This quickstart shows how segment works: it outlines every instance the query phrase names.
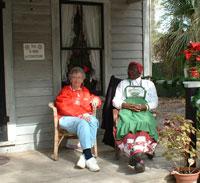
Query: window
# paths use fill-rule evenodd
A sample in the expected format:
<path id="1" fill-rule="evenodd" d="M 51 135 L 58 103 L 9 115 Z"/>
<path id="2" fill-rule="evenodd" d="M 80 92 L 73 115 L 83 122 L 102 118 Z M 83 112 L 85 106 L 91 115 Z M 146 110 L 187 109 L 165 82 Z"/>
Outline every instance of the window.
<path id="1" fill-rule="evenodd" d="M 69 2 L 65 0 L 61 0 L 60 7 L 61 43 L 61 58 L 62 80 L 62 84 L 67 83 L 67 74 L 70 69 L 75 66 L 79 66 L 83 68 L 86 74 L 85 86 L 93 93 L 98 94 L 102 94 L 102 58 L 103 60 L 102 54 L 104 45 L 103 40 L 103 5 L 100 3 L 78 2 Z"/>

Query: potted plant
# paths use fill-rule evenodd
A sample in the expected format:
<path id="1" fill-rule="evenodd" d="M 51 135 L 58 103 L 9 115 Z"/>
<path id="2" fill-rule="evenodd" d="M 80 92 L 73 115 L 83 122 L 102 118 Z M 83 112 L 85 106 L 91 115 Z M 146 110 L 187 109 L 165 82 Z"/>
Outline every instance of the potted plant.
<path id="1" fill-rule="evenodd" d="M 183 52 L 185 56 L 187 72 L 188 72 L 189 79 L 199 79 L 200 77 L 200 42 L 190 42 L 186 49 Z"/>
<path id="2" fill-rule="evenodd" d="M 159 129 L 159 141 L 161 145 L 163 148 L 163 156 L 172 163 L 172 169 L 171 174 L 175 176 L 176 180 L 177 183 L 182 183 L 180 182 L 188 183 L 192 183 L 197 182 L 199 175 L 200 172 L 198 168 L 194 167 L 191 166 L 195 164 L 195 160 L 198 156 L 198 153 L 196 149 L 195 150 L 194 145 L 192 141 L 192 135 L 195 135 L 197 130 L 193 127 L 193 123 L 191 120 L 187 119 L 180 115 L 175 115 L 169 119 L 165 119 L 162 128 Z M 185 179 L 186 177 L 187 181 L 180 181 L 184 179 Z"/>

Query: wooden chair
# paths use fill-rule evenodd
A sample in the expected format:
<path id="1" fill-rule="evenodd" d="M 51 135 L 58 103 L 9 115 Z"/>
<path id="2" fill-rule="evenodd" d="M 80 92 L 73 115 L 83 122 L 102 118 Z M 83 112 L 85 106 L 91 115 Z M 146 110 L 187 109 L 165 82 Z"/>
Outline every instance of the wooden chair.
<path id="1" fill-rule="evenodd" d="M 113 111 L 114 107 L 112 105 L 112 100 L 115 94 L 115 91 L 118 84 L 121 80 L 122 79 L 116 78 L 113 74 L 110 79 L 110 80 L 107 91 L 104 104 L 103 106 L 102 119 L 102 124 L 101 128 L 105 129 L 103 140 L 103 142 L 107 145 L 111 145 L 109 146 L 115 147 L 115 140 L 113 134 L 113 127 L 115 126 L 115 122 L 113 118 Z"/>
<path id="2" fill-rule="evenodd" d="M 69 139 L 76 139 L 78 138 L 76 134 L 69 133 L 69 132 L 65 130 L 60 128 L 59 125 L 59 121 L 58 117 L 57 108 L 53 105 L 55 104 L 51 102 L 51 103 L 48 104 L 51 109 L 53 110 L 54 124 L 54 150 L 52 155 L 51 158 L 56 161 L 58 160 L 58 153 L 59 147 L 61 143 L 64 138 Z M 98 156 L 97 147 L 97 142 L 96 142 L 93 148 L 93 153 L 96 158 Z M 96 109 L 93 109 L 93 115 L 97 116 L 96 115 Z"/>

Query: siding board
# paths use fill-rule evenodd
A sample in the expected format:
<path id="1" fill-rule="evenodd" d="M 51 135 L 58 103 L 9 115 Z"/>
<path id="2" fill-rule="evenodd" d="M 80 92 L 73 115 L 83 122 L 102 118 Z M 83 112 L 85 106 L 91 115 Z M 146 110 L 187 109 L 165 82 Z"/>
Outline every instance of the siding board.
<path id="1" fill-rule="evenodd" d="M 43 124 L 39 125 L 33 125 L 27 126 L 29 125 L 25 126 L 21 126 L 16 129 L 18 129 L 17 132 L 17 136 L 23 135 L 34 134 L 41 134 L 47 132 L 52 132 L 53 130 L 53 125 L 46 124 Z"/>
<path id="2" fill-rule="evenodd" d="M 33 75 L 27 74 L 28 75 L 19 72 L 15 72 L 20 74 L 15 77 L 15 81 L 23 81 L 25 78 L 25 76 L 27 81 L 30 80 L 39 80 L 37 79 L 43 80 L 52 78 L 52 74 L 50 72 L 38 73 L 37 75 Z"/>
<path id="3" fill-rule="evenodd" d="M 13 7 L 13 13 L 16 14 L 24 14 L 28 15 L 33 14 L 50 15 L 50 9 L 49 5 L 40 4 L 36 4 L 28 3 L 26 4 L 15 4 Z"/>
<path id="4" fill-rule="evenodd" d="M 115 3 L 112 4 L 112 10 L 115 10 L 113 11 L 118 10 L 142 10 L 142 6 L 141 2 L 137 2 L 129 4 L 125 3 L 124 4 L 124 0 L 123 2 Z"/>
<path id="5" fill-rule="evenodd" d="M 19 144 L 15 146 L 13 146 L 2 148 L 0 149 L 0 153 L 18 152 L 30 150 L 41 149 L 49 148 L 52 147 L 53 149 L 53 142 L 48 140 L 46 141 L 42 141 L 36 146 L 35 144 L 31 143 L 27 143 Z"/>
<path id="6" fill-rule="evenodd" d="M 31 0 L 17 0 L 13 1 L 13 4 L 15 5 L 26 4 L 24 5 L 31 4 L 44 5 L 49 6 L 49 2 L 50 4 L 49 0 L 35 0 L 31 2 L 29 1 Z"/>
<path id="7" fill-rule="evenodd" d="M 19 33 L 13 34 L 13 39 L 14 37 L 15 41 L 26 42 L 40 42 L 49 43 L 49 42 L 51 39 L 51 34 L 50 32 L 48 33 L 44 33 L 46 34 L 42 33 L 38 32 L 39 33 L 31 32 L 27 32 L 29 33 L 25 32 L 21 33 L 22 32 L 17 32 Z"/>
<path id="8" fill-rule="evenodd" d="M 36 24 L 41 25 L 45 24 L 47 25 L 51 25 L 51 20 L 49 19 L 49 15 L 40 15 L 42 14 L 34 15 L 30 15 L 28 16 L 24 14 L 19 14 L 15 15 L 15 17 L 13 21 L 14 25 L 18 24 L 22 24 L 22 21 L 24 25 L 28 25 L 32 24 L 34 25 Z"/>
<path id="9" fill-rule="evenodd" d="M 111 14 L 112 22 L 111 20 L 112 26 L 111 24 L 112 42 L 112 62 L 113 74 L 123 79 L 128 77 L 127 76 L 127 67 L 130 62 L 130 61 L 134 60 L 141 61 L 142 63 L 143 55 L 143 29 L 142 12 L 143 10 L 142 1 L 138 1 L 134 3 L 128 4 L 127 5 L 126 0 L 111 0 Z"/>
<path id="10" fill-rule="evenodd" d="M 112 50 L 115 51 L 121 51 L 119 50 L 123 51 L 122 50 L 128 51 L 130 50 L 133 51 L 131 50 L 139 51 L 137 50 L 142 50 L 142 43 L 118 43 L 120 44 L 116 43 L 113 43 L 112 46 Z"/>
<path id="11" fill-rule="evenodd" d="M 41 23 L 29 24 L 26 23 L 25 25 L 24 23 L 22 24 L 17 23 L 19 24 L 14 24 L 13 27 L 15 28 L 14 31 L 16 33 L 18 32 L 23 33 L 27 33 L 31 32 L 32 34 L 32 32 L 37 33 L 47 33 L 48 35 L 50 27 L 48 24 Z M 25 30 L 24 27 L 24 26 L 26 26 Z"/>
<path id="12" fill-rule="evenodd" d="M 16 89 L 16 97 L 22 97 L 22 96 L 26 97 L 30 96 L 28 97 L 39 96 L 51 96 L 53 91 L 52 92 L 52 88 L 23 88 L 21 89 Z"/>
<path id="13" fill-rule="evenodd" d="M 112 16 L 111 14 L 112 18 L 142 18 L 142 12 L 139 10 L 133 10 L 135 11 L 131 10 L 125 10 L 127 11 L 123 10 L 118 10 L 120 11 L 112 11 Z"/>
<path id="14" fill-rule="evenodd" d="M 53 124 L 53 117 L 52 112 L 51 114 L 41 115 L 34 116 L 22 117 L 18 117 L 17 120 L 17 126 L 22 126 L 31 125 L 29 124 L 34 125 L 38 125 L 44 123 Z"/>
<path id="15" fill-rule="evenodd" d="M 113 59 L 112 67 L 113 66 L 115 68 L 120 68 L 124 66 L 124 65 L 128 65 L 131 61 L 137 60 L 138 62 L 142 63 L 142 59 L 135 58 L 134 55 L 132 58 L 128 59 Z"/>
<path id="16" fill-rule="evenodd" d="M 126 74 L 127 72 L 127 67 L 123 66 L 125 67 L 121 67 L 119 68 L 117 67 L 113 69 L 114 76 L 115 75 L 120 75 L 118 76 L 128 75 Z"/>
<path id="17" fill-rule="evenodd" d="M 51 20 L 51 0 L 36 0 L 32 1 L 26 0 L 15 0 L 12 5 L 13 21 L 13 39 L 14 61 L 14 79 L 15 85 L 16 107 L 16 143 L 15 150 L 34 149 L 43 147 L 48 147 L 52 145 L 53 129 L 53 120 L 52 111 L 48 108 L 48 103 L 53 100 L 52 75 L 53 70 L 52 61 L 52 45 L 51 41 L 52 37 Z M 45 59 L 40 61 L 33 60 L 29 61 L 24 61 L 23 48 L 23 43 L 45 43 Z"/>
<path id="18" fill-rule="evenodd" d="M 42 73 L 42 75 L 44 71 L 44 73 L 48 73 L 52 71 L 52 66 L 47 63 L 44 62 L 43 64 L 43 61 L 35 61 L 37 62 L 31 61 L 24 61 L 28 63 L 20 67 L 16 67 L 16 71 L 15 74 L 20 75 L 20 73 L 24 74 L 24 78 L 28 72 L 30 76 L 30 72 L 31 71 L 32 73 L 31 74 L 34 75 L 39 74 L 37 73 Z M 42 67 L 37 67 L 40 66 Z M 28 64 L 29 62 L 29 66 Z"/>
<path id="19" fill-rule="evenodd" d="M 26 79 L 27 83 L 29 81 L 36 80 L 34 81 L 41 80 L 52 79 L 52 77 L 51 73 L 45 73 L 42 75 L 43 74 L 33 75 L 27 75 L 25 80 L 25 75 L 21 74 L 17 76 L 16 76 L 14 81 L 16 82 L 14 83 L 18 83 L 20 81 L 25 81 Z M 25 88 L 26 86 L 22 87 L 20 88 Z M 16 88 L 19 88 L 17 85 Z"/>
<path id="20" fill-rule="evenodd" d="M 120 58 L 125 59 L 123 58 L 129 59 L 134 57 L 135 58 L 142 58 L 142 52 L 140 51 L 113 51 L 112 59 L 113 57 L 113 59 Z"/>
<path id="21" fill-rule="evenodd" d="M 49 102 L 53 101 L 53 97 L 51 95 L 49 96 L 30 97 L 24 97 L 26 96 L 18 97 L 16 100 L 16 106 L 19 107 L 26 107 L 37 106 L 44 105 L 48 105 Z"/>
<path id="22" fill-rule="evenodd" d="M 27 89 L 28 88 L 33 88 L 37 87 L 35 88 L 49 87 L 53 87 L 52 84 L 52 80 L 48 79 L 50 80 L 34 80 L 26 81 L 28 80 L 22 81 L 23 80 L 17 81 L 15 83 L 15 87 L 16 89 L 23 88 L 24 88 L 25 85 Z"/>
<path id="23" fill-rule="evenodd" d="M 130 26 L 122 26 L 124 27 L 116 26 L 112 26 L 112 33 L 115 34 L 142 34 L 142 27 Z"/>
<path id="24" fill-rule="evenodd" d="M 47 63 L 40 63 L 44 61 L 37 61 L 31 62 L 33 61 L 27 61 L 27 64 L 23 66 L 22 65 L 20 69 L 20 64 L 19 62 L 18 65 L 15 70 L 15 80 L 16 82 L 34 80 L 47 80 L 51 78 L 52 78 L 52 66 Z M 21 63 L 22 64 L 25 62 L 23 61 Z M 30 64 L 28 67 L 28 63 Z M 24 87 L 26 87 L 25 85 Z"/>
<path id="25" fill-rule="evenodd" d="M 119 42 L 124 43 L 142 43 L 142 35 L 126 34 L 112 34 L 112 42 L 114 43 L 118 42 L 121 43 Z"/>
<path id="26" fill-rule="evenodd" d="M 32 143 L 36 145 L 37 147 L 40 142 L 41 144 L 41 141 L 47 141 L 47 140 L 52 142 L 53 144 L 53 133 L 51 132 L 41 132 L 43 133 L 39 133 L 32 135 L 33 134 L 27 135 L 21 135 L 17 136 L 16 141 L 18 142 L 15 144 L 23 144 Z"/>
<path id="27" fill-rule="evenodd" d="M 17 117 L 27 117 L 25 116 L 29 117 L 27 116 L 45 115 L 53 113 L 49 110 L 47 105 L 43 105 L 45 106 L 29 107 L 18 107 L 16 111 L 17 111 Z"/>
<path id="28" fill-rule="evenodd" d="M 134 18 L 123 18 L 119 17 L 121 18 L 116 18 L 112 20 L 112 25 L 115 26 L 142 26 L 142 19 Z"/>

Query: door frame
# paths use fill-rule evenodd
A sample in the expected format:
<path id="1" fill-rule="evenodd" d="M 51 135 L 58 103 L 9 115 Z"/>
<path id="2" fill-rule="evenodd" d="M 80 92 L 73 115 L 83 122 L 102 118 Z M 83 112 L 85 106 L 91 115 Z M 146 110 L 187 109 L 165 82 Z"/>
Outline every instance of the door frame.
<path id="1" fill-rule="evenodd" d="M 2 133 L 0 141 L 7 141 L 7 122 L 8 122 L 6 109 L 5 86 L 5 82 L 4 65 L 4 52 L 3 35 L 3 10 L 5 7 L 4 1 L 0 0 L 0 73 L 1 77 L 0 82 L 1 83 L 0 86 L 0 104 L 1 102 L 0 109 L 0 116 L 1 114 L 0 121 L 1 133 Z"/>
<path id="2" fill-rule="evenodd" d="M 13 63 L 13 56 L 12 27 L 12 0 L 6 0 L 5 3 L 5 7 L 3 10 L 3 30 L 4 38 L 3 42 L 4 46 L 4 61 L 6 64 L 4 65 L 5 79 L 5 86 L 6 106 L 7 116 L 9 116 L 9 120 L 7 124 L 7 129 L 8 141 L 2 142 L 0 142 L 0 147 L 3 146 L 13 145 L 15 144 L 16 134 L 16 126 L 15 107 L 15 103 L 14 84 Z"/>

